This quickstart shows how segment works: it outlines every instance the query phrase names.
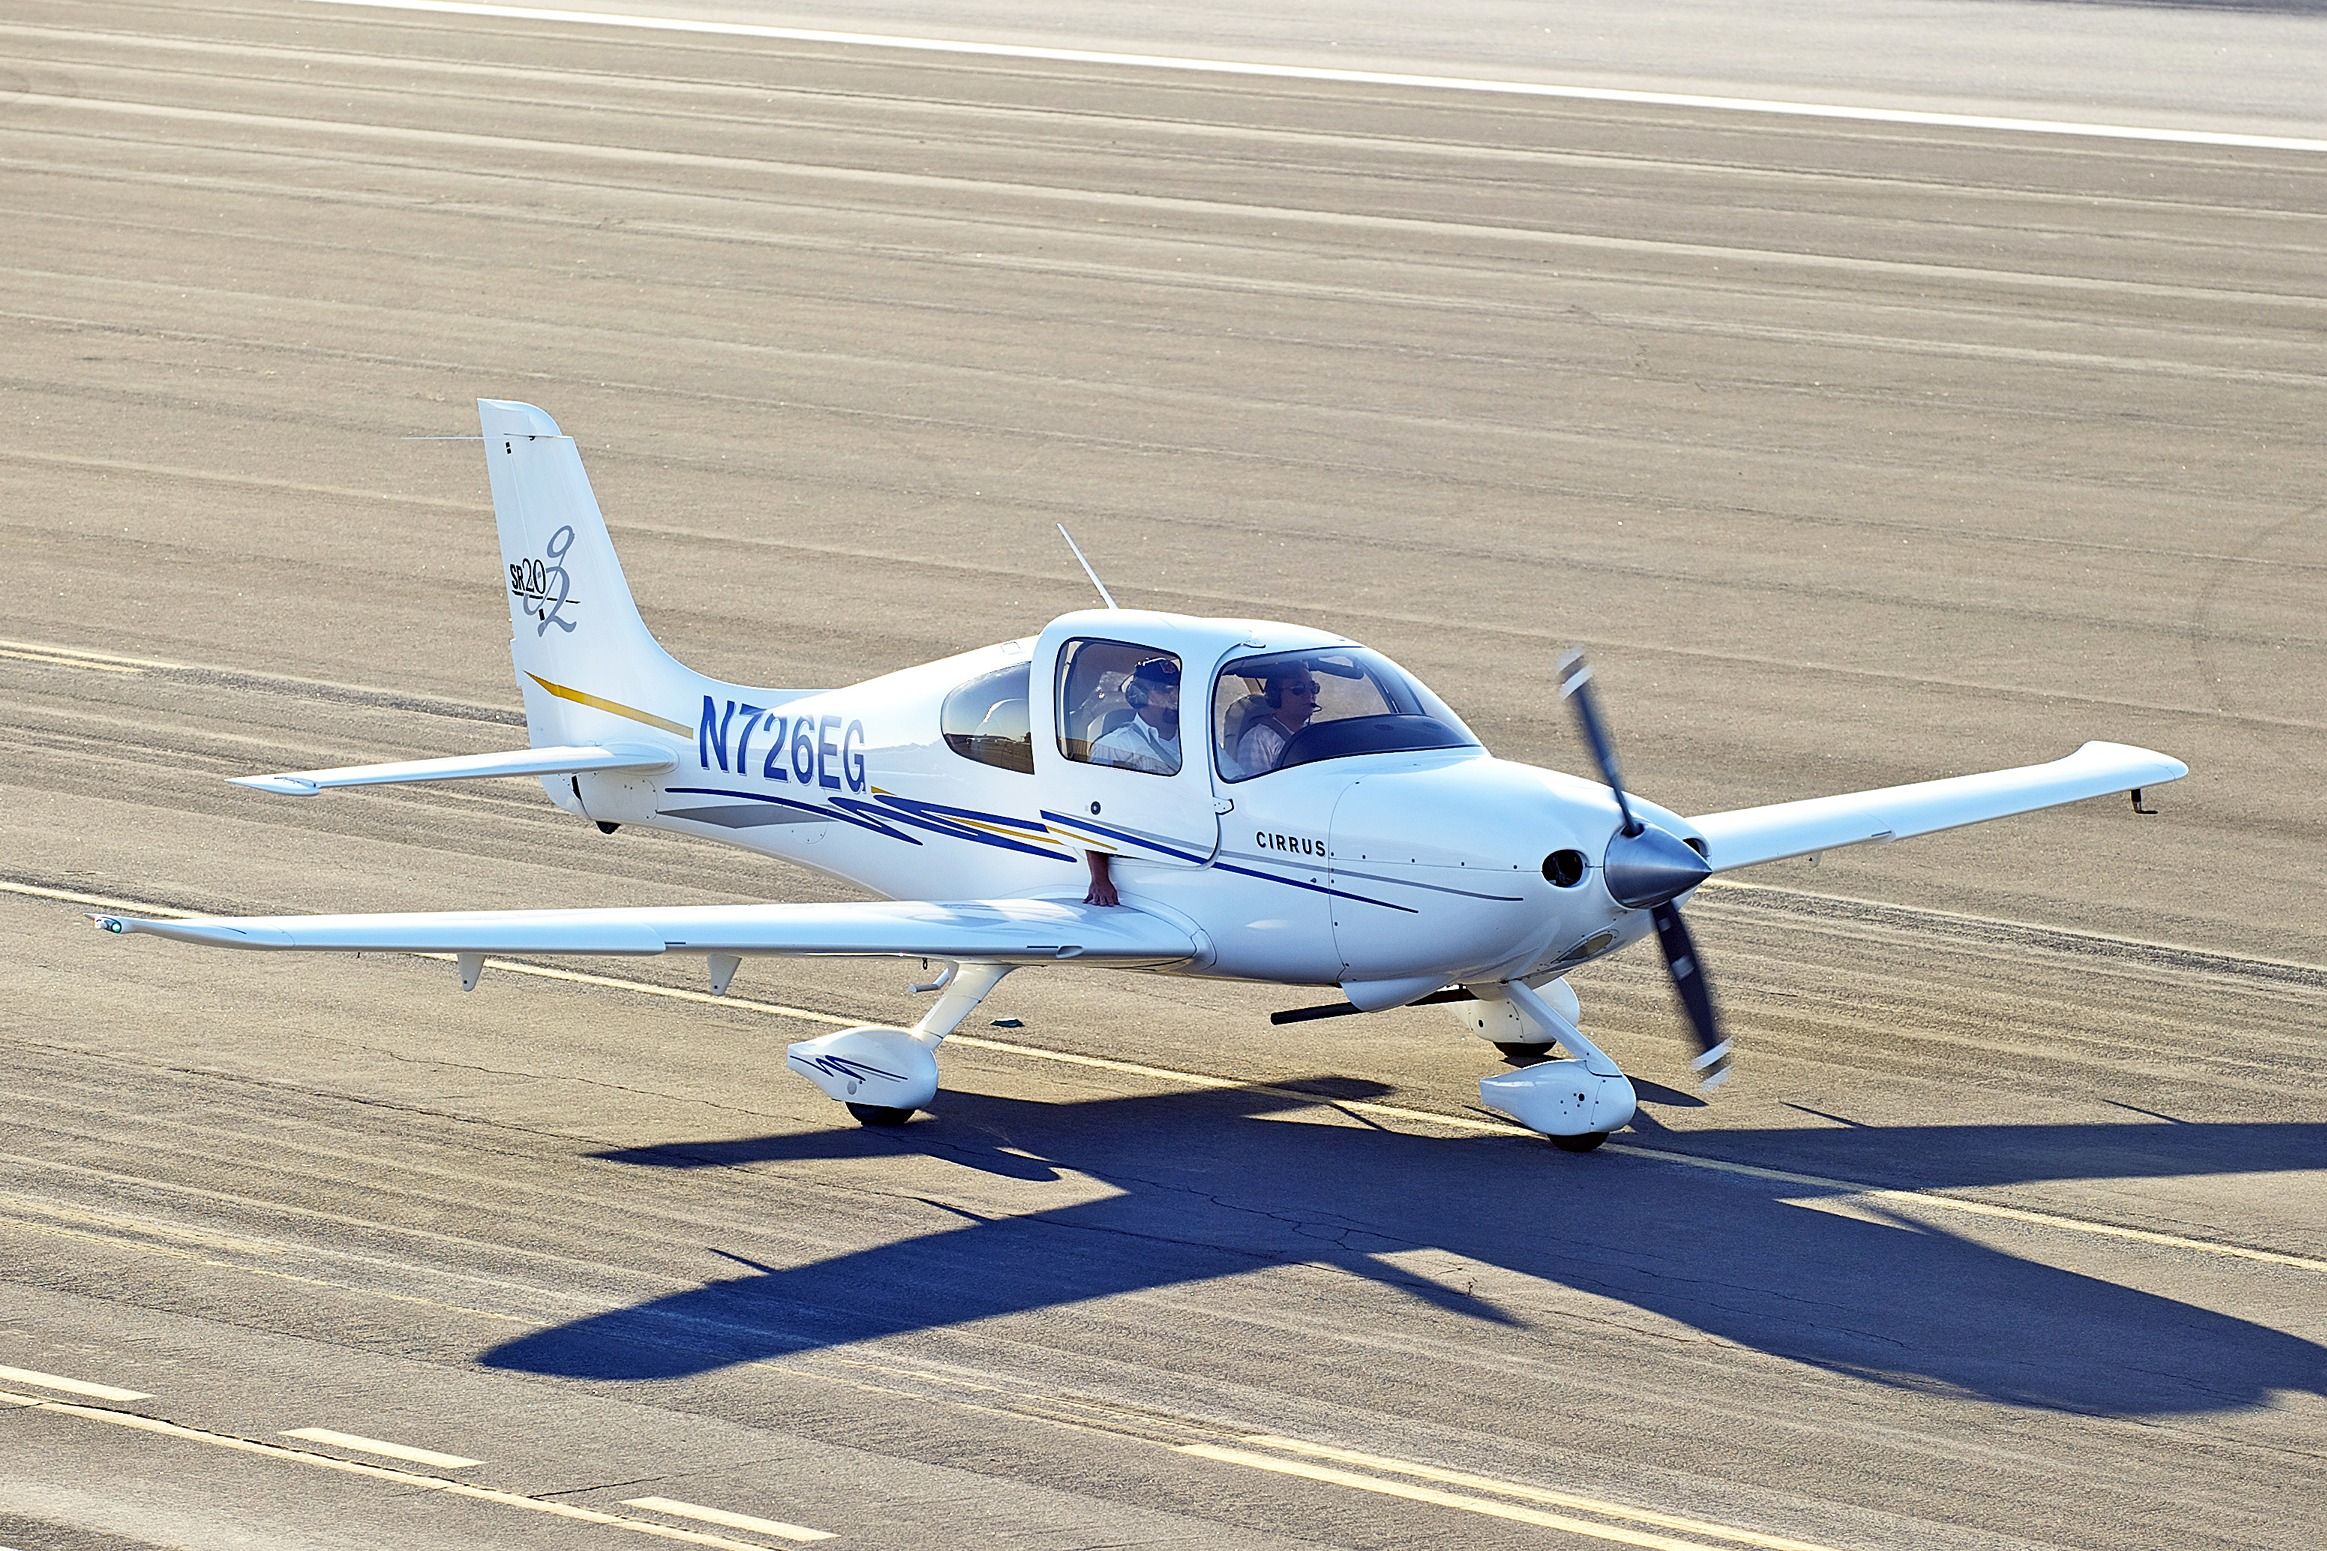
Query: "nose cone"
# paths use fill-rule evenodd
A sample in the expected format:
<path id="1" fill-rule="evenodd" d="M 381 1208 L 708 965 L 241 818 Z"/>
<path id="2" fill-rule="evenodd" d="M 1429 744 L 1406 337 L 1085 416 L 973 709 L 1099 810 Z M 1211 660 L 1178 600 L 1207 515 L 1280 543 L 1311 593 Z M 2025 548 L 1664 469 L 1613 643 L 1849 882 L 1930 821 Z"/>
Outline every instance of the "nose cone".
<path id="1" fill-rule="evenodd" d="M 1608 893 L 1618 903 L 1632 909 L 1643 909 L 1666 903 L 1689 891 L 1711 874 L 1708 862 L 1678 836 L 1652 824 L 1629 836 L 1619 832 L 1611 841 L 1605 854 L 1603 880 Z"/>

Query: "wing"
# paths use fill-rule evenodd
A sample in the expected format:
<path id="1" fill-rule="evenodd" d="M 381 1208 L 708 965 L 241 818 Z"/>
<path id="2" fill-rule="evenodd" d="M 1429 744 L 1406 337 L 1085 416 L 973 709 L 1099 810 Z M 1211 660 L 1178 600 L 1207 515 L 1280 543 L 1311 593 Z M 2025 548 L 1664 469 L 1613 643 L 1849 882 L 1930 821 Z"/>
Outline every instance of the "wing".
<path id="1" fill-rule="evenodd" d="M 2108 794 L 2161 784 L 2186 775 L 2188 766 L 2170 756 L 2121 744 L 2090 741 L 2068 756 L 2047 763 L 1854 793 L 1713 814 L 1690 821 L 1706 842 L 1707 859 L 1715 872 L 1867 842 L 1906 838 Z"/>
<path id="2" fill-rule="evenodd" d="M 1197 947 L 1188 931 L 1137 907 L 1100 908 L 1054 900 L 998 900 L 958 902 L 871 902 L 158 919 L 97 915 L 90 918 L 109 933 L 154 935 L 210 945 L 269 950 L 645 955 L 679 953 L 920 957 L 1018 964 L 1087 960 L 1123 967 L 1153 967 L 1194 958 Z"/>

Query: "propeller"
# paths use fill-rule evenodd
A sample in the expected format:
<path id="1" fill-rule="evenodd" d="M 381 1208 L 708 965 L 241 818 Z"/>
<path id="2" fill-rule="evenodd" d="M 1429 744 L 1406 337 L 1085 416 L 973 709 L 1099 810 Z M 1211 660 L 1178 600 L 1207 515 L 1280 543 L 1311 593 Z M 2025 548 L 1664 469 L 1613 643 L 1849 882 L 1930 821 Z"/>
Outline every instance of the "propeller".
<path id="1" fill-rule="evenodd" d="M 1692 1062 L 1704 1087 L 1715 1087 L 1728 1076 L 1733 1044 L 1723 1033 L 1695 944 L 1674 901 L 1704 880 L 1712 871 L 1704 858 L 1680 836 L 1643 820 L 1632 808 L 1592 686 L 1592 671 L 1579 652 L 1570 652 L 1560 663 L 1561 696 L 1574 708 L 1581 731 L 1603 779 L 1613 794 L 1622 820 L 1604 855 L 1602 879 L 1612 899 L 1630 909 L 1647 909 L 1679 1001 L 1700 1052 Z"/>

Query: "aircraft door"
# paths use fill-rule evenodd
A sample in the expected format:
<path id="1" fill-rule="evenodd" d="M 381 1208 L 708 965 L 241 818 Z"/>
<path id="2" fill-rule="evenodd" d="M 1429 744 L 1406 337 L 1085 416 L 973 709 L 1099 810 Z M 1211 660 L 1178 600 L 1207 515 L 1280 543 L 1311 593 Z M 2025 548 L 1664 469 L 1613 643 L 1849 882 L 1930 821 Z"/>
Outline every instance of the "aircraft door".
<path id="1" fill-rule="evenodd" d="M 1045 820 L 1056 833 L 1104 842 L 1122 859 L 1190 867 L 1208 862 L 1218 849 L 1220 832 L 1208 745 L 1203 680 L 1210 663 L 1197 667 L 1196 709 L 1183 711 L 1179 701 L 1183 656 L 1170 648 L 1094 631 L 1046 636 L 1033 674 L 1036 772 Z"/>

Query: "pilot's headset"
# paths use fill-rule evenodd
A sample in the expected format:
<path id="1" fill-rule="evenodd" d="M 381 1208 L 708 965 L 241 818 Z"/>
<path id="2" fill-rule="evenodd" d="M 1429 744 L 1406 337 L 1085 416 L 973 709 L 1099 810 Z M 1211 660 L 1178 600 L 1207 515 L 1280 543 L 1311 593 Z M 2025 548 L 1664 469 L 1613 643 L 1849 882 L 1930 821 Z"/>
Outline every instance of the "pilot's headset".
<path id="1" fill-rule="evenodd" d="M 1145 707 L 1153 687 L 1177 687 L 1180 675 L 1177 665 L 1170 658 L 1157 657 L 1145 660 L 1136 666 L 1123 685 L 1124 701 L 1135 711 Z"/>
<path id="2" fill-rule="evenodd" d="M 1311 671 L 1306 664 L 1296 663 L 1272 670 L 1264 677 L 1263 688 L 1265 702 L 1271 710 L 1280 709 L 1284 689 L 1293 678 Z"/>

